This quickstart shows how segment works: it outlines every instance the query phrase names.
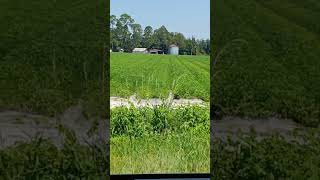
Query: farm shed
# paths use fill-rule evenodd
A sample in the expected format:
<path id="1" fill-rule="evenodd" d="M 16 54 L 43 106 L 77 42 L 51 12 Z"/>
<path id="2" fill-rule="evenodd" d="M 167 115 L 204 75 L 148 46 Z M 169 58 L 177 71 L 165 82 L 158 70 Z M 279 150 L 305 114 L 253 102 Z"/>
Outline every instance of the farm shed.
<path id="1" fill-rule="evenodd" d="M 152 54 L 163 54 L 164 53 L 163 50 L 157 49 L 153 49 L 149 50 L 149 53 Z"/>
<path id="2" fill-rule="evenodd" d="M 147 48 L 134 48 L 132 52 L 133 53 L 148 53 Z"/>
<path id="3" fill-rule="evenodd" d="M 179 53 L 179 47 L 178 46 L 173 44 L 174 45 L 170 45 L 169 48 L 169 54 L 174 55 L 178 55 Z"/>

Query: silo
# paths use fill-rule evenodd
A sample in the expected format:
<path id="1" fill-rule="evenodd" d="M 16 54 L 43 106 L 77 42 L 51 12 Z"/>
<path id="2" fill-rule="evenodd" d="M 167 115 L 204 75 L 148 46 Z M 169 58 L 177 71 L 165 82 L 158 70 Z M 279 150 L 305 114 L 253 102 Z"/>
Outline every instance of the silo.
<path id="1" fill-rule="evenodd" d="M 175 45 L 170 45 L 169 48 L 169 54 L 174 55 L 179 55 L 179 47 Z"/>

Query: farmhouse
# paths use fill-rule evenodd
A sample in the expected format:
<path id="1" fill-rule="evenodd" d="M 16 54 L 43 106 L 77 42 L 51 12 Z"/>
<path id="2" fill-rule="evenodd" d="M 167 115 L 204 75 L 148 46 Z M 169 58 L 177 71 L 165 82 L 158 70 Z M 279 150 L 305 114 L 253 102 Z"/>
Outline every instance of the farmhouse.
<path id="1" fill-rule="evenodd" d="M 133 53 L 145 53 L 143 54 L 147 53 L 148 53 L 148 52 L 147 48 L 134 48 L 132 52 Z"/>
<path id="2" fill-rule="evenodd" d="M 157 49 L 150 49 L 149 52 L 151 54 L 164 54 L 163 50 Z"/>

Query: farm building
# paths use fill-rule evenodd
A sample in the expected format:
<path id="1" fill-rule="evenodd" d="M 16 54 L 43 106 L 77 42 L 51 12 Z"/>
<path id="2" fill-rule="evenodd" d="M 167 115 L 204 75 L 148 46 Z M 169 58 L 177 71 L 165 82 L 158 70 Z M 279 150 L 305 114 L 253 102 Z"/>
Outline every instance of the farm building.
<path id="1" fill-rule="evenodd" d="M 149 52 L 151 54 L 164 54 L 163 50 L 157 49 L 150 49 Z"/>
<path id="2" fill-rule="evenodd" d="M 174 45 L 170 45 L 169 48 L 169 54 L 174 55 L 179 55 L 179 47 L 173 44 Z"/>
<path id="3" fill-rule="evenodd" d="M 132 52 L 133 53 L 148 53 L 148 52 L 147 48 L 134 48 Z"/>

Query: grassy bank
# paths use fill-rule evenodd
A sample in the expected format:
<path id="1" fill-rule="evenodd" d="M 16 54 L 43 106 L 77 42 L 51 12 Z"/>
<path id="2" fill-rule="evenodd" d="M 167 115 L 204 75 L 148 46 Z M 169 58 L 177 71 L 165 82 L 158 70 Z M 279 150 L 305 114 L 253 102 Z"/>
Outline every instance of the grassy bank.
<path id="1" fill-rule="evenodd" d="M 111 165 L 110 169 L 112 174 L 148 173 L 204 173 L 209 172 L 210 163 L 209 154 L 210 145 L 209 122 L 209 108 L 196 106 L 182 107 L 175 109 L 168 108 L 163 106 L 152 108 L 146 107 L 139 109 L 133 107 L 129 108 L 121 107 L 112 109 L 111 114 L 111 128 L 110 153 Z"/>

